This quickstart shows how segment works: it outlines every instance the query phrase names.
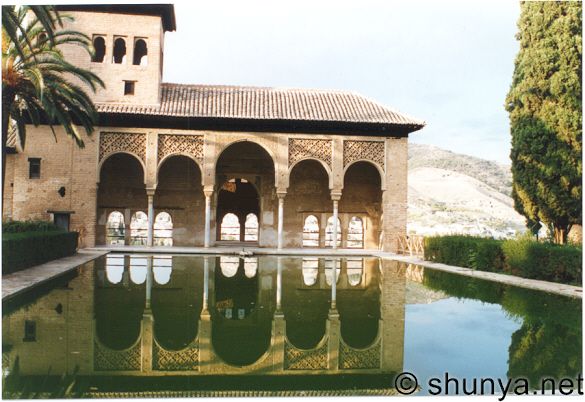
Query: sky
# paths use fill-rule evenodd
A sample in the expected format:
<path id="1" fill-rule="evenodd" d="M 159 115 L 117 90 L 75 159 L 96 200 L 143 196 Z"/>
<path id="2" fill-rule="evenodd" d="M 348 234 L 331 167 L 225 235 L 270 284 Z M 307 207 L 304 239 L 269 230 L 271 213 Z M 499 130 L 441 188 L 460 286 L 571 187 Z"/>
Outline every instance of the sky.
<path id="1" fill-rule="evenodd" d="M 510 86 L 518 44 L 515 38 L 520 10 L 518 1 L 445 1 L 393 1 L 356 0 L 352 1 L 306 0 L 284 1 L 236 0 L 192 1 L 174 1 L 177 26 L 177 31 L 165 34 L 164 82 L 347 90 L 359 93 L 380 103 L 427 122 L 426 128 L 410 135 L 410 142 L 429 144 L 453 151 L 509 164 L 510 140 L 508 115 L 504 108 L 505 98 Z"/>

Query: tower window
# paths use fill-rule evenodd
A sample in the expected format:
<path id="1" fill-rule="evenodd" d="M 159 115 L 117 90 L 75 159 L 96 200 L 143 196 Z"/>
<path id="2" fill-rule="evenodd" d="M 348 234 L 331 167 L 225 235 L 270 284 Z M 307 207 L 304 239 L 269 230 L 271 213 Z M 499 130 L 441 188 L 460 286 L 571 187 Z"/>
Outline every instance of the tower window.
<path id="1" fill-rule="evenodd" d="M 31 179 L 40 178 L 41 170 L 41 158 L 28 158 L 29 164 L 29 179 Z"/>
<path id="2" fill-rule="evenodd" d="M 125 63 L 126 49 L 126 44 L 124 39 L 122 38 L 118 38 L 114 41 L 113 62 L 116 64 L 121 64 Z"/>
<path id="3" fill-rule="evenodd" d="M 101 63 L 104 61 L 106 49 L 106 46 L 104 38 L 100 36 L 95 36 L 93 40 L 94 53 L 92 57 L 92 62 L 96 62 Z"/>
<path id="4" fill-rule="evenodd" d="M 36 341 L 36 322 L 31 320 L 25 320 L 24 332 L 24 336 L 23 341 L 28 342 L 32 342 Z"/>
<path id="5" fill-rule="evenodd" d="M 135 81 L 124 81 L 124 95 L 134 95 L 135 91 Z"/>
<path id="6" fill-rule="evenodd" d="M 148 54 L 146 41 L 142 39 L 137 39 L 134 44 L 134 48 L 133 65 L 147 66 L 147 54 Z"/>

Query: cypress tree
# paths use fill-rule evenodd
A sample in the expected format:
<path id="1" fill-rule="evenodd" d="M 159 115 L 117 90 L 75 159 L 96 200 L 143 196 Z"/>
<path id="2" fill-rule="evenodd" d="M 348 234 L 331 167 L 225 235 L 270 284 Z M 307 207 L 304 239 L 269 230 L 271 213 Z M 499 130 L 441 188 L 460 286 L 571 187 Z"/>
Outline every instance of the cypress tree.
<path id="1" fill-rule="evenodd" d="M 511 155 L 513 180 L 513 196 L 516 210 L 527 218 L 527 225 L 533 228 L 541 222 L 551 228 L 557 243 L 565 243 L 568 232 L 573 224 L 581 224 L 582 218 L 582 64 L 582 6 L 580 2 L 522 2 L 517 37 L 521 45 L 516 58 L 512 84 L 506 100 L 506 109 L 509 113 L 512 139 Z"/>

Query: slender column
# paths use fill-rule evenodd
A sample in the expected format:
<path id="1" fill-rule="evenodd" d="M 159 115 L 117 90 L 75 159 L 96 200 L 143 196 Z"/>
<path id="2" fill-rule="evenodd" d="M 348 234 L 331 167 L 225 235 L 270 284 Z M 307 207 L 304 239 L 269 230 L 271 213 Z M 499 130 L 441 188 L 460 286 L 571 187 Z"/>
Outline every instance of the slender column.
<path id="1" fill-rule="evenodd" d="M 282 285 L 282 259 L 281 257 L 277 257 L 277 283 L 276 288 L 277 286 L 276 293 L 276 311 L 279 312 L 281 311 L 281 307 Z"/>
<path id="2" fill-rule="evenodd" d="M 154 205 L 153 201 L 154 197 L 155 189 L 147 189 L 148 205 L 148 221 L 147 242 L 147 246 L 153 246 L 153 234 L 154 212 Z"/>
<path id="3" fill-rule="evenodd" d="M 153 363 L 153 346 L 154 328 L 153 330 L 154 321 L 151 309 L 151 292 L 153 279 L 152 274 L 153 257 L 147 257 L 146 276 L 146 284 L 145 307 L 143 314 L 141 325 L 142 336 L 141 337 L 141 372 L 148 372 L 152 371 Z"/>
<path id="4" fill-rule="evenodd" d="M 151 297 L 153 277 L 152 269 L 153 263 L 153 257 L 151 257 L 153 256 L 147 257 L 147 263 L 146 286 L 146 295 L 145 310 L 149 312 L 151 309 Z"/>
<path id="5" fill-rule="evenodd" d="M 209 257 L 204 257 L 204 278 L 203 299 L 203 312 L 207 312 L 208 310 L 208 306 L 209 284 Z"/>
<path id="6" fill-rule="evenodd" d="M 337 245 L 338 229 L 339 231 L 338 224 L 338 204 L 341 197 L 341 192 L 332 192 L 331 197 L 333 201 L 333 232 L 332 247 L 333 249 L 337 249 Z"/>
<path id="7" fill-rule="evenodd" d="M 331 292 L 331 310 L 334 311 L 336 310 L 336 288 L 337 276 L 336 271 L 337 267 L 338 259 L 332 259 L 333 271 L 332 279 Z"/>
<path id="8" fill-rule="evenodd" d="M 277 247 L 279 250 L 283 248 L 283 219 L 284 211 L 283 213 L 284 203 L 284 199 L 286 195 L 286 192 L 277 192 L 278 200 L 278 243 Z"/>
<path id="9" fill-rule="evenodd" d="M 205 226 L 204 243 L 204 247 L 206 248 L 210 247 L 210 235 L 211 213 L 211 197 L 213 193 L 213 189 L 204 189 L 205 199 Z"/>

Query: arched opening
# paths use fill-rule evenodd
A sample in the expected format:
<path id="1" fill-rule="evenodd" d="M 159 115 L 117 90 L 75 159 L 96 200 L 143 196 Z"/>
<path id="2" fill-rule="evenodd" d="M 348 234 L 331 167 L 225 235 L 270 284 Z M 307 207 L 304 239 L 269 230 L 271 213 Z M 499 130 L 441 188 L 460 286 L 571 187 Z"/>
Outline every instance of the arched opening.
<path id="1" fill-rule="evenodd" d="M 364 248 L 364 224 L 361 218 L 356 216 L 352 216 L 349 222 L 348 230 L 347 235 L 347 248 Z"/>
<path id="2" fill-rule="evenodd" d="M 131 218 L 130 229 L 130 245 L 147 245 L 148 229 L 148 218 L 147 214 L 141 211 L 138 211 L 133 214 Z"/>
<path id="3" fill-rule="evenodd" d="M 263 222 L 262 217 L 271 212 L 273 217 L 276 211 L 278 201 L 274 196 L 274 164 L 271 157 L 266 150 L 256 143 L 249 141 L 242 141 L 230 145 L 222 152 L 217 161 L 216 168 L 217 197 L 216 214 L 216 240 L 222 240 L 221 224 L 226 214 L 234 214 L 238 219 L 240 230 L 239 236 L 232 235 L 229 241 L 243 241 L 258 242 L 263 245 L 275 245 L 276 238 L 267 239 L 263 244 L 262 229 L 265 224 L 276 230 L 276 221 L 272 218 L 267 222 Z"/>
<path id="4" fill-rule="evenodd" d="M 333 247 L 334 227 L 334 223 L 335 221 L 333 216 L 330 216 L 327 221 L 325 237 L 325 247 Z M 341 224 L 339 218 L 337 220 L 337 237 L 336 241 L 337 243 L 337 247 L 341 247 L 342 229 Z"/>
<path id="5" fill-rule="evenodd" d="M 175 155 L 165 159 L 160 166 L 158 172 L 158 182 L 154 198 L 155 210 L 168 213 L 172 218 L 166 226 L 172 230 L 167 230 L 166 234 L 171 236 L 164 240 L 165 245 L 184 246 L 202 245 L 204 234 L 204 209 L 205 201 L 201 183 L 201 172 L 199 167 L 193 159 L 183 155 Z"/>
<path id="6" fill-rule="evenodd" d="M 43 32 L 42 32 L 38 34 L 37 39 L 37 47 L 42 48 L 45 44 L 47 41 L 47 34 Z"/>
<path id="7" fill-rule="evenodd" d="M 93 42 L 94 53 L 92 56 L 92 62 L 102 63 L 105 59 L 106 47 L 105 39 L 101 36 L 98 36 L 94 37 Z"/>
<path id="8" fill-rule="evenodd" d="M 328 173 L 320 162 L 313 160 L 303 160 L 295 165 L 290 173 L 289 185 L 285 202 L 284 217 L 284 229 L 289 235 L 285 242 L 285 247 L 322 247 L 322 238 L 319 232 L 320 228 L 319 222 L 325 222 L 325 213 L 331 213 L 332 205 L 330 194 Z"/>
<path id="9" fill-rule="evenodd" d="M 253 213 L 249 213 L 246 217 L 245 226 L 245 234 L 244 241 L 253 241 L 258 242 L 258 225 L 259 227 L 257 215 Z"/>
<path id="10" fill-rule="evenodd" d="M 110 241 L 115 240 L 120 244 L 124 244 L 122 234 L 122 226 L 124 226 L 124 237 L 129 234 L 129 226 L 131 219 L 131 212 L 138 211 L 146 211 L 148 207 L 142 163 L 135 157 L 125 153 L 118 153 L 110 156 L 102 163 L 98 187 L 97 206 L 96 244 L 111 244 Z M 114 232 L 114 221 L 107 222 L 116 216 L 117 228 Z M 116 239 L 108 236 L 113 234 L 117 234 Z M 112 216 L 112 210 L 120 213 Z"/>
<path id="11" fill-rule="evenodd" d="M 379 171 L 376 166 L 369 162 L 360 161 L 353 164 L 346 170 L 344 178 L 344 186 L 339 204 L 339 212 L 342 217 L 344 222 L 349 222 L 347 241 L 347 247 L 362 248 L 378 248 L 381 230 L 382 204 L 382 200 L 381 179 Z M 359 235 L 359 223 L 356 218 L 361 219 L 362 240 L 360 246 Z"/>
<path id="12" fill-rule="evenodd" d="M 170 214 L 166 212 L 161 212 L 156 215 L 154 223 L 153 230 L 153 244 L 156 246 L 173 246 L 173 225 L 172 218 Z"/>
<path id="13" fill-rule="evenodd" d="M 117 211 L 112 211 L 108 216 L 106 224 L 106 245 L 125 245 L 125 229 L 124 216 L 121 212 Z"/>
<path id="14" fill-rule="evenodd" d="M 305 220 L 303 228 L 303 236 L 302 247 L 319 247 L 320 242 L 319 229 L 319 223 L 317 217 L 313 215 L 309 215 Z"/>
<path id="15" fill-rule="evenodd" d="M 146 42 L 142 39 L 136 39 L 134 46 L 133 65 L 147 66 L 147 46 Z"/>
<path id="16" fill-rule="evenodd" d="M 220 240 L 225 241 L 240 241 L 240 225 L 238 217 L 232 213 L 226 213 L 223 218 L 220 225 Z"/>
<path id="17" fill-rule="evenodd" d="M 124 64 L 126 60 L 126 43 L 124 39 L 122 38 L 118 38 L 114 40 L 113 57 L 113 63 L 118 64 Z"/>

